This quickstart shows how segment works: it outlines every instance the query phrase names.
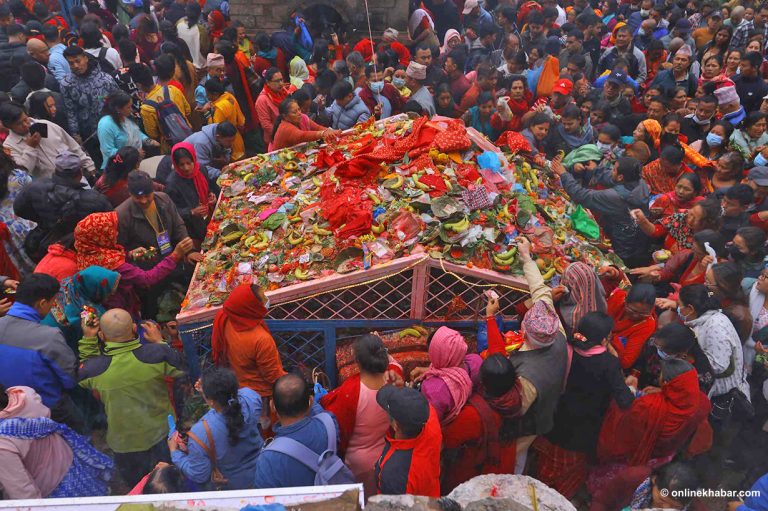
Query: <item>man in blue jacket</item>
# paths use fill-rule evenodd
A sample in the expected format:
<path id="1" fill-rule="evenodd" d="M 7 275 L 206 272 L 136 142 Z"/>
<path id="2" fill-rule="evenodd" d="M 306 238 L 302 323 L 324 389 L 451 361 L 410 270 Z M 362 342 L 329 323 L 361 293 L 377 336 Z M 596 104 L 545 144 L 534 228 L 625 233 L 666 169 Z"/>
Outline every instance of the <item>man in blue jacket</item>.
<path id="1" fill-rule="evenodd" d="M 208 178 L 211 184 L 215 183 L 221 172 L 221 168 L 230 162 L 231 156 L 231 148 L 235 138 L 237 130 L 232 123 L 226 121 L 221 123 L 209 124 L 186 138 L 184 141 L 193 145 L 201 170 Z"/>
<path id="2" fill-rule="evenodd" d="M 305 446 L 320 456 L 328 447 L 328 438 L 325 425 L 316 417 L 320 414 L 329 414 L 333 419 L 338 444 L 338 426 L 334 416 L 315 403 L 312 394 L 312 386 L 301 376 L 294 374 L 287 374 L 278 379 L 273 386 L 273 398 L 269 405 L 278 416 L 279 422 L 275 427 L 275 440 L 282 437 L 288 437 Z M 275 450 L 264 449 L 260 455 L 256 464 L 254 488 L 269 488 L 313 486 L 316 473 L 296 459 L 282 452 Z"/>
<path id="3" fill-rule="evenodd" d="M 51 409 L 52 419 L 69 425 L 80 432 L 84 430 L 83 417 L 65 391 L 74 387 L 76 383 L 76 356 L 67 344 L 59 329 L 39 324 L 50 311 L 60 287 L 59 282 L 48 274 L 34 273 L 25 278 L 18 286 L 15 295 L 15 302 L 0 320 L 0 382 L 4 387 L 27 386 L 36 390 L 45 405 Z"/>

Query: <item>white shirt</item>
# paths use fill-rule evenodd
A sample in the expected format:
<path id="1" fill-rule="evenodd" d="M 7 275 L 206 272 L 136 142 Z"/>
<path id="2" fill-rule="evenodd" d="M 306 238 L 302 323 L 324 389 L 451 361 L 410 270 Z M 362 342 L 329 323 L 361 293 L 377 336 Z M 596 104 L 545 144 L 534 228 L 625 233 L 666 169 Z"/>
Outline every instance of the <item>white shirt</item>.
<path id="1" fill-rule="evenodd" d="M 54 162 L 57 155 L 63 150 L 69 150 L 80 156 L 84 170 L 95 171 L 95 166 L 92 160 L 66 131 L 54 123 L 44 120 L 29 119 L 33 123 L 43 123 L 48 125 L 48 138 L 42 138 L 37 148 L 30 147 L 25 141 L 30 135 L 21 136 L 10 130 L 3 147 L 10 149 L 12 157 L 17 164 L 25 168 L 34 179 L 53 176 L 55 168 Z"/>
<path id="2" fill-rule="evenodd" d="M 113 48 L 107 48 L 105 56 L 105 59 L 112 65 L 115 70 L 117 70 L 123 67 L 121 58 L 117 50 Z M 83 50 L 94 57 L 98 58 L 102 48 L 91 48 Z"/>

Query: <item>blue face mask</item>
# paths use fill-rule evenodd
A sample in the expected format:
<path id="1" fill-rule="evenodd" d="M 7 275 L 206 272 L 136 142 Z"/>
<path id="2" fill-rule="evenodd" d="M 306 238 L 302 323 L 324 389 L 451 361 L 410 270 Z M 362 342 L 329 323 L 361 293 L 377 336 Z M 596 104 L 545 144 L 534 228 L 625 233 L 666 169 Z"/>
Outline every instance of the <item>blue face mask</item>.
<path id="1" fill-rule="evenodd" d="M 394 86 L 398 88 L 399 89 L 405 87 L 405 79 L 401 78 L 393 78 L 392 82 Z"/>
<path id="2" fill-rule="evenodd" d="M 379 81 L 375 82 L 370 82 L 370 88 L 374 94 L 380 94 L 382 91 L 384 87 L 384 82 L 382 81 Z"/>
<path id="3" fill-rule="evenodd" d="M 687 318 L 686 317 L 682 312 L 682 309 L 679 305 L 677 308 L 677 313 L 680 319 L 683 323 L 687 322 Z"/>
<path id="4" fill-rule="evenodd" d="M 671 358 L 672 358 L 672 356 L 667 354 L 663 351 L 657 347 L 656 349 L 659 357 L 662 360 L 667 360 Z"/>
<path id="5" fill-rule="evenodd" d="M 756 157 L 754 159 L 754 165 L 757 166 L 765 166 L 768 164 L 768 160 L 767 159 L 763 157 L 761 153 L 758 153 Z"/>
<path id="6" fill-rule="evenodd" d="M 709 146 L 718 146 L 722 145 L 723 140 L 722 137 L 716 134 L 709 132 L 706 137 L 706 141 Z"/>

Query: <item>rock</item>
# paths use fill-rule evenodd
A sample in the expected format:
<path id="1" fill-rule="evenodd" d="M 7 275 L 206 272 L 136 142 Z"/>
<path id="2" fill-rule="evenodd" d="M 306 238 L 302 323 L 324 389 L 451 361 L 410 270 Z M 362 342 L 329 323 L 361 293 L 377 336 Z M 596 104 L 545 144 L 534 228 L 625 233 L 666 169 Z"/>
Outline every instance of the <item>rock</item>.
<path id="1" fill-rule="evenodd" d="M 458 486 L 447 496 L 460 503 L 466 510 L 481 511 L 509 510 L 516 511 L 533 511 L 534 507 L 531 500 L 530 489 L 531 484 L 535 489 L 538 511 L 576 511 L 576 509 L 565 497 L 541 482 L 528 476 L 502 474 L 490 474 L 478 476 Z M 500 506 L 490 506 L 494 501 L 498 501 Z M 475 503 L 478 507 L 467 508 L 471 503 Z M 510 508 L 507 500 L 514 504 Z"/>

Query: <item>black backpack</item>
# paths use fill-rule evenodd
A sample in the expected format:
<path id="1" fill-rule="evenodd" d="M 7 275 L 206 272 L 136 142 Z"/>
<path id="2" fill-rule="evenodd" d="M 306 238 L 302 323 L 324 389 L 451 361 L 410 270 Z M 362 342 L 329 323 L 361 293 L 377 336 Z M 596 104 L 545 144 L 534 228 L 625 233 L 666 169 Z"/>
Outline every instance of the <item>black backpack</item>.
<path id="1" fill-rule="evenodd" d="M 94 57 L 102 71 L 110 76 L 114 76 L 116 70 L 106 57 L 107 51 L 108 53 L 108 48 L 102 47 L 99 51 L 98 57 Z"/>

